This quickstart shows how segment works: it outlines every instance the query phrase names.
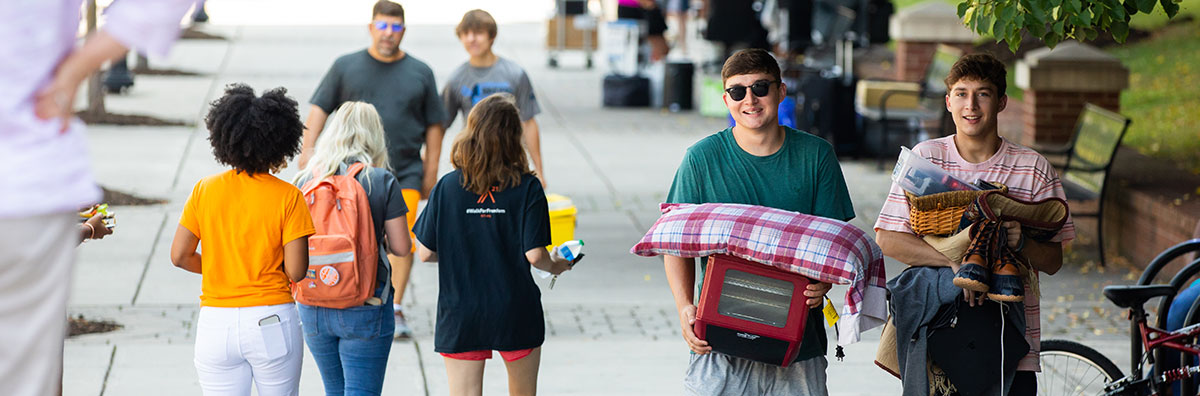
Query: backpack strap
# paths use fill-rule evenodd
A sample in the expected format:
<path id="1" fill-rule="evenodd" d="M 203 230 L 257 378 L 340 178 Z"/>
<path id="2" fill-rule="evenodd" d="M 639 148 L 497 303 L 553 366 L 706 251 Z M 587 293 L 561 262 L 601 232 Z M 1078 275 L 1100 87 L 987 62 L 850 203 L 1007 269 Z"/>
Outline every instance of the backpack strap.
<path id="1" fill-rule="evenodd" d="M 319 187 L 323 184 L 333 184 L 328 178 L 324 178 L 320 180 L 316 180 L 316 175 L 314 170 L 313 178 L 307 182 L 300 188 L 302 195 L 307 195 Z"/>
<path id="2" fill-rule="evenodd" d="M 361 162 L 357 162 L 350 166 L 345 174 L 353 178 L 356 177 L 359 172 L 365 169 L 366 165 Z"/>
<path id="3" fill-rule="evenodd" d="M 315 179 L 318 177 L 316 169 L 315 171 L 314 169 L 312 178 L 302 186 L 300 189 L 303 195 L 306 195 L 323 184 L 332 184 L 328 177 L 320 180 Z M 344 174 L 354 178 L 367 167 L 363 162 L 357 162 L 348 168 Z M 343 168 L 346 165 L 342 165 Z"/>

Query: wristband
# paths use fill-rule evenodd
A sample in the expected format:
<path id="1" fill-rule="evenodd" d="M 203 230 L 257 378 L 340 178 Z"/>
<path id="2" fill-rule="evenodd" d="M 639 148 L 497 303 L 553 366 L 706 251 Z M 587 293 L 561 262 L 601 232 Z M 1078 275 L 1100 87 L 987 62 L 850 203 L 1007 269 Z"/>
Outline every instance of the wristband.
<path id="1" fill-rule="evenodd" d="M 94 235 L 95 231 L 94 226 L 93 227 L 90 223 L 86 223 L 86 222 L 82 224 L 88 227 L 90 231 L 90 234 L 88 238 L 86 239 L 94 239 Z"/>

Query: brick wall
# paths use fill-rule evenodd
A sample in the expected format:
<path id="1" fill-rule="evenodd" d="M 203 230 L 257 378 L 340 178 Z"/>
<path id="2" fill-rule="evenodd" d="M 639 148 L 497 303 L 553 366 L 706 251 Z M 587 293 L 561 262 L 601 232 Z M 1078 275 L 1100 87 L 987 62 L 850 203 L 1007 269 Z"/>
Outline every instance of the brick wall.
<path id="1" fill-rule="evenodd" d="M 918 41 L 903 41 L 897 40 L 895 56 L 896 64 L 896 80 L 918 82 L 924 77 L 927 68 L 930 63 L 938 45 L 943 43 Z M 965 53 L 969 53 L 972 48 L 971 44 L 957 44 L 945 43 L 946 44 L 960 49 Z"/>
<path id="2" fill-rule="evenodd" d="M 1196 190 L 1200 185 L 1200 176 L 1176 168 L 1171 164 L 1144 156 L 1129 148 L 1123 146 L 1118 154 L 1106 203 L 1106 242 L 1110 250 L 1117 249 L 1120 255 L 1139 268 L 1143 268 L 1162 251 L 1176 244 L 1193 238 L 1200 223 L 1200 197 L 1196 197 Z M 1163 272 L 1167 278 L 1192 259 L 1188 254 L 1186 260 L 1177 260 Z"/>
<path id="3" fill-rule="evenodd" d="M 1062 92 L 1027 90 L 1024 94 L 1024 127 L 1021 141 L 1026 144 L 1059 144 L 1068 142 L 1074 133 L 1074 128 L 1085 103 L 1091 103 L 1115 112 L 1119 112 L 1119 92 Z"/>

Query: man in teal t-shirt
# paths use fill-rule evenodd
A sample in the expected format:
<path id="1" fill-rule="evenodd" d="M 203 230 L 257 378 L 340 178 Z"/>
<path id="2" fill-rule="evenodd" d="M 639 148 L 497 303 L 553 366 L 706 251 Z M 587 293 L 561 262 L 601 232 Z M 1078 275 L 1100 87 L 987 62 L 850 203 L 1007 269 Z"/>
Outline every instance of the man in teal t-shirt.
<path id="1" fill-rule="evenodd" d="M 733 203 L 759 205 L 847 221 L 854 217 L 854 211 L 840 167 L 830 144 L 813 135 L 777 124 L 777 107 L 786 93 L 777 62 L 766 51 L 753 49 L 738 52 L 727 60 L 722 71 L 726 91 L 724 100 L 735 121 L 735 126 L 705 138 L 689 148 L 677 172 L 667 200 L 672 203 Z M 665 256 L 665 268 L 679 314 L 684 339 L 694 353 L 684 382 L 688 395 L 739 395 L 788 394 L 827 395 L 825 370 L 828 364 L 825 355 L 828 343 L 820 311 L 822 300 L 832 285 L 815 281 L 805 292 L 810 309 L 804 336 L 796 362 L 784 367 L 713 353 L 707 342 L 696 338 L 693 328 L 696 312 L 694 300 L 696 286 L 703 283 L 704 267 L 702 262 L 699 282 L 694 278 L 695 260 Z"/>

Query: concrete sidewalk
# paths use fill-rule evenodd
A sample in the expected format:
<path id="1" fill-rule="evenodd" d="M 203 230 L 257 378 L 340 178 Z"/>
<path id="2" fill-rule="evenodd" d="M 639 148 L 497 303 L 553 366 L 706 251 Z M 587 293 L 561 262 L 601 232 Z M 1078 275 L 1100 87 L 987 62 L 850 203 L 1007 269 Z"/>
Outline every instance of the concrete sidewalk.
<path id="1" fill-rule="evenodd" d="M 92 126 L 89 133 L 94 166 L 101 185 L 141 196 L 166 199 L 166 205 L 116 208 L 119 226 L 114 236 L 82 246 L 69 311 L 93 319 L 110 319 L 125 325 L 122 330 L 67 339 L 65 366 L 65 395 L 200 395 L 192 360 L 200 277 L 172 267 L 167 254 L 184 201 L 199 178 L 225 169 L 213 161 L 201 120 L 209 105 L 228 83 L 245 82 L 259 91 L 282 85 L 301 103 L 302 118 L 308 111 L 307 99 L 335 57 L 364 47 L 369 41 L 362 26 L 280 27 L 207 27 L 230 40 L 181 41 L 168 59 L 155 60 L 154 66 L 202 73 L 192 77 L 140 76 L 129 95 L 108 97 L 108 110 L 187 120 L 196 126 L 164 128 Z M 548 291 L 541 279 L 548 331 L 538 385 L 543 394 L 630 395 L 679 394 L 688 358 L 660 260 L 635 257 L 627 251 L 654 220 L 684 151 L 692 143 L 725 127 L 724 120 L 704 118 L 693 112 L 673 114 L 651 109 L 621 110 L 600 108 L 601 71 L 582 69 L 583 58 L 563 55 L 561 69 L 547 69 L 540 24 L 502 25 L 495 51 L 528 69 L 543 108 L 539 120 L 549 191 L 570 196 L 580 210 L 576 236 L 587 241 L 589 258 Z M 1059 276 L 1043 278 L 1043 315 L 1062 316 L 1044 320 L 1045 334 L 1084 338 L 1123 365 L 1128 354 L 1120 318 L 1087 313 L 1106 306 L 1098 297 L 1098 284 L 1123 282 L 1124 273 L 1081 273 L 1068 265 Z M 436 266 L 419 262 L 414 268 L 406 304 L 416 335 L 412 341 L 393 343 L 385 388 L 385 394 L 447 394 L 442 358 L 431 350 L 437 291 Z M 879 332 L 870 331 L 862 342 L 847 348 L 844 362 L 830 361 L 830 393 L 836 395 L 887 395 L 899 393 L 900 382 L 872 365 Z M 465 57 L 450 25 L 411 26 L 401 47 L 433 68 L 440 84 Z M 888 188 L 888 173 L 875 171 L 873 162 L 843 161 L 842 166 L 854 200 L 858 226 L 870 230 Z M 488 362 L 485 394 L 505 394 L 506 378 L 502 362 Z M 321 394 L 322 386 L 314 361 L 306 359 L 301 394 Z M 903 268 L 889 259 L 887 270 L 890 278 Z M 445 138 L 450 142 L 463 123 L 461 116 Z M 449 172 L 447 143 L 440 170 Z M 840 301 L 845 289 L 837 287 L 829 296 Z"/>

